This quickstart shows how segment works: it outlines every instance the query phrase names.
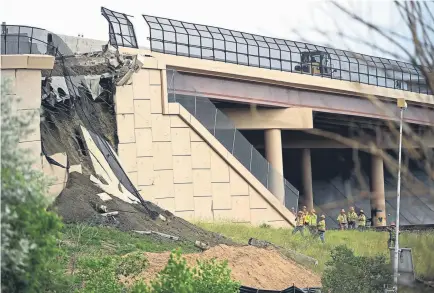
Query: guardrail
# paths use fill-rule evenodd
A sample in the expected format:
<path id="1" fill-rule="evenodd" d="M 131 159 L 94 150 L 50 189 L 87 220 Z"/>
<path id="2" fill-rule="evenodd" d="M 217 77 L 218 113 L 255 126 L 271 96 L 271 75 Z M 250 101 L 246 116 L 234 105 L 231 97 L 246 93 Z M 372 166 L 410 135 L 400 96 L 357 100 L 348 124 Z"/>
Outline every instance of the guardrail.
<path id="1" fill-rule="evenodd" d="M 150 46 L 152 51 L 197 58 L 275 70 L 305 74 L 396 89 L 432 95 L 424 77 L 422 70 L 419 66 L 404 62 L 320 46 L 301 42 L 285 40 L 221 28 L 148 15 L 142 15 L 150 28 Z M 424 68 L 428 73 L 433 70 Z"/>
<path id="2" fill-rule="evenodd" d="M 298 205 L 299 191 L 290 183 L 284 178 L 280 172 L 276 171 L 273 167 L 236 128 L 232 121 L 207 98 L 202 96 L 179 94 L 176 90 L 176 78 L 177 72 L 174 70 L 168 70 L 168 90 L 169 102 L 176 102 L 181 104 L 192 115 L 202 123 L 214 137 L 216 137 L 228 151 L 238 159 L 240 163 L 256 177 L 268 190 L 275 195 L 277 190 L 284 192 L 285 206 L 289 209 L 294 208 L 297 212 Z"/>

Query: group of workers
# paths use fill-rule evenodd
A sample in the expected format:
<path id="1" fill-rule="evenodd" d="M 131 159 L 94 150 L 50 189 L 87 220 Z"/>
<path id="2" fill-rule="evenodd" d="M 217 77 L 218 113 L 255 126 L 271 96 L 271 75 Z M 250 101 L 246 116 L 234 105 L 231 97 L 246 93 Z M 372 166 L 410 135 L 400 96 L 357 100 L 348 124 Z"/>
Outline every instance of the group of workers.
<path id="1" fill-rule="evenodd" d="M 309 212 L 307 211 L 307 207 L 303 206 L 302 210 L 297 213 L 296 222 L 296 226 L 293 231 L 292 234 L 299 232 L 304 236 L 304 230 L 306 226 L 310 233 L 314 236 L 318 235 L 323 244 L 325 241 L 325 234 L 326 230 L 325 215 L 321 215 L 319 221 L 315 210 L 313 209 Z M 342 209 L 340 214 L 337 219 L 338 223 L 341 230 L 358 228 L 362 230 L 366 225 L 366 217 L 362 209 L 358 214 L 356 213 L 354 207 L 350 207 L 348 214 L 346 214 L 344 209 Z"/>
<path id="2" fill-rule="evenodd" d="M 303 209 L 297 213 L 296 222 L 296 226 L 293 230 L 292 235 L 299 231 L 303 237 L 304 235 L 304 228 L 307 227 L 310 233 L 314 236 L 318 235 L 322 242 L 325 243 L 325 232 L 326 230 L 325 215 L 321 215 L 319 221 L 315 210 L 313 209 L 309 212 L 307 211 L 307 207 L 303 205 Z"/>
<path id="3" fill-rule="evenodd" d="M 363 210 L 360 210 L 359 214 L 356 213 L 354 207 L 350 207 L 348 214 L 346 214 L 344 209 L 342 209 L 338 217 L 337 218 L 338 223 L 341 230 L 352 229 L 358 228 L 362 231 L 366 226 L 366 217 Z"/>
<path id="4" fill-rule="evenodd" d="M 293 230 L 292 234 L 296 234 L 298 231 L 303 237 L 305 228 L 306 226 L 312 236 L 319 236 L 322 243 L 325 243 L 325 234 L 326 230 L 325 215 L 321 215 L 319 221 L 315 210 L 313 209 L 309 212 L 307 211 L 307 207 L 303 206 L 302 210 L 298 211 L 296 218 L 296 226 Z M 343 208 L 337 218 L 339 226 L 341 230 L 351 229 L 355 229 L 364 230 L 366 226 L 367 219 L 365 214 L 361 209 L 358 215 L 353 207 L 350 207 L 349 211 L 347 214 Z M 395 230 L 395 223 L 392 222 L 390 226 L 387 230 L 389 233 L 388 247 L 393 247 L 395 243 L 396 239 Z"/>

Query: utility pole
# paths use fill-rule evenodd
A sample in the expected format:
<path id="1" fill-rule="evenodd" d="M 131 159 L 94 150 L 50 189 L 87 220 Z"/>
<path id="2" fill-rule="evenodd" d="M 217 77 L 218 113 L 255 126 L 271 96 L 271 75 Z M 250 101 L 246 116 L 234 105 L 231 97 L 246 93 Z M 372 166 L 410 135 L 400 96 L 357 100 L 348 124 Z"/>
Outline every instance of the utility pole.
<path id="1" fill-rule="evenodd" d="M 395 292 L 398 292 L 398 279 L 399 257 L 399 238 L 400 216 L 400 204 L 401 182 L 401 172 L 402 150 L 402 143 L 403 123 L 404 111 L 406 110 L 407 106 L 406 100 L 400 97 L 397 101 L 397 105 L 400 109 L 400 122 L 399 145 L 398 166 L 397 189 L 397 198 L 396 221 L 395 235 L 396 239 L 395 241 L 394 258 L 394 263 L 393 272 L 394 286 Z"/>

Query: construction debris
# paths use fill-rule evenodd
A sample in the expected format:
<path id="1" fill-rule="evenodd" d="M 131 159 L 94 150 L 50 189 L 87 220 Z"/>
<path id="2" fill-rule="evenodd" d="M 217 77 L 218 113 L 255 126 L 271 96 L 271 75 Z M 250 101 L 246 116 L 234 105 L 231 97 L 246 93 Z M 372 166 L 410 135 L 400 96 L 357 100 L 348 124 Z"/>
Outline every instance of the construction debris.
<path id="1" fill-rule="evenodd" d="M 110 216 L 114 216 L 119 214 L 119 213 L 118 211 L 114 211 L 112 212 L 102 213 L 101 216 L 106 216 L 104 217 Z"/>
<path id="2" fill-rule="evenodd" d="M 208 250 L 210 248 L 208 244 L 200 241 L 198 240 L 196 241 L 195 242 L 195 246 L 203 250 L 204 252 L 204 250 Z"/>
<path id="3" fill-rule="evenodd" d="M 295 251 L 284 248 L 276 245 L 270 242 L 253 238 L 250 238 L 248 242 L 249 245 L 254 246 L 260 248 L 272 248 L 278 251 L 284 256 L 304 265 L 318 265 L 318 260 L 317 260 L 313 258 L 299 253 Z"/>

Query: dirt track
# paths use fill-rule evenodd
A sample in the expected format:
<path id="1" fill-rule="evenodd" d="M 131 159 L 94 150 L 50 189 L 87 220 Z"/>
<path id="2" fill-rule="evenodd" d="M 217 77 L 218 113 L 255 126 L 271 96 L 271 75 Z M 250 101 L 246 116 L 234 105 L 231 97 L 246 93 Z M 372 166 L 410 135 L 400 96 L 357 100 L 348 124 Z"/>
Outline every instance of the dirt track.
<path id="1" fill-rule="evenodd" d="M 281 257 L 279 253 L 271 249 L 262 249 L 251 246 L 233 247 L 234 246 L 218 245 L 202 253 L 186 254 L 185 257 L 189 266 L 194 266 L 197 260 L 203 260 L 215 258 L 219 260 L 228 260 L 228 264 L 232 271 L 232 277 L 241 282 L 242 285 L 258 288 L 274 290 L 281 290 L 293 285 L 300 287 L 317 287 L 321 286 L 321 281 L 319 276 L 314 273 L 290 260 Z M 154 278 L 166 265 L 170 255 L 170 251 L 165 253 L 145 253 L 149 262 L 149 268 L 140 275 L 140 278 L 148 282 Z"/>

